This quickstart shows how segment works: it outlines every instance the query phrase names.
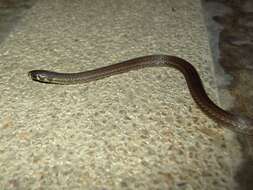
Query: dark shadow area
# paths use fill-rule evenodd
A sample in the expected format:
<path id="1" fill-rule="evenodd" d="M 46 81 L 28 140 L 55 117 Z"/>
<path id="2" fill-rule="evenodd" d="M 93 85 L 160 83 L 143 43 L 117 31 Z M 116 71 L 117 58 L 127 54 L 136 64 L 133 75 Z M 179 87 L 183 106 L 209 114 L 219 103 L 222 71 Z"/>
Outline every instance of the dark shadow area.
<path id="1" fill-rule="evenodd" d="M 252 157 L 248 157 L 241 165 L 239 169 L 238 167 L 238 171 L 235 177 L 236 178 L 239 185 L 239 188 L 237 189 L 244 190 L 251 190 L 253 186 L 253 161 Z"/>
<path id="2" fill-rule="evenodd" d="M 31 8 L 37 1 L 38 0 L 1 0 L 0 3 L 0 43 L 8 36 L 9 32 L 13 29 L 20 19 L 24 15 L 25 11 Z"/>
<path id="3" fill-rule="evenodd" d="M 219 86 L 219 90 L 226 89 L 234 98 L 234 104 L 232 110 L 233 111 L 239 114 L 247 115 L 253 118 L 253 82 L 252 78 L 253 74 L 253 0 L 202 0 L 203 9 L 206 15 L 206 22 L 210 38 L 210 44 L 214 60 L 214 62 L 222 68 L 225 74 L 228 74 L 231 78 L 227 85 Z M 237 190 L 249 190 L 253 189 L 253 137 L 241 135 L 237 135 L 242 147 L 242 151 L 244 160 L 238 168 L 234 178 L 238 184 Z M 220 78 L 225 77 L 218 74 Z"/>

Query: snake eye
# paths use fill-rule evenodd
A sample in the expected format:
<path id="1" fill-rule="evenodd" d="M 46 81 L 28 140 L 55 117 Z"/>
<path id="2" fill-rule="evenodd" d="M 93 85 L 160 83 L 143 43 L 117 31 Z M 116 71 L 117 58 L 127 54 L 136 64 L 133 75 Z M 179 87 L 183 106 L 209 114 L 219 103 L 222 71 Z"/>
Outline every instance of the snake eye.
<path id="1" fill-rule="evenodd" d="M 45 82 L 49 81 L 47 79 L 47 76 L 46 76 L 42 73 L 36 75 L 37 80 Z"/>
<path id="2" fill-rule="evenodd" d="M 46 83 L 50 82 L 48 79 L 48 77 L 44 71 L 40 70 L 35 70 L 28 72 L 28 75 L 32 80 Z"/>

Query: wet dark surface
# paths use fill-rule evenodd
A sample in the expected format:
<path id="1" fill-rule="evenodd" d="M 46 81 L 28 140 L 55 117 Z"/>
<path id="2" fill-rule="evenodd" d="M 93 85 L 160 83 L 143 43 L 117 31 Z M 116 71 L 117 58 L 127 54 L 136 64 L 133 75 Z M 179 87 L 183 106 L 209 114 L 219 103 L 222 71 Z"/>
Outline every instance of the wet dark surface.
<path id="1" fill-rule="evenodd" d="M 214 62 L 223 69 L 223 75 L 229 75 L 231 79 L 226 85 L 219 85 L 219 90 L 222 92 L 225 88 L 234 98 L 232 110 L 237 113 L 247 115 L 253 117 L 253 40 L 253 0 L 204 0 L 202 1 L 206 16 L 206 20 L 210 37 L 210 41 Z M 244 160 L 239 167 L 235 176 L 235 179 L 238 183 L 238 190 L 253 190 L 253 137 L 238 135 L 238 138 L 242 145 Z M 217 75 L 222 75 L 221 73 L 217 73 Z M 223 78 L 221 76 L 217 78 Z"/>

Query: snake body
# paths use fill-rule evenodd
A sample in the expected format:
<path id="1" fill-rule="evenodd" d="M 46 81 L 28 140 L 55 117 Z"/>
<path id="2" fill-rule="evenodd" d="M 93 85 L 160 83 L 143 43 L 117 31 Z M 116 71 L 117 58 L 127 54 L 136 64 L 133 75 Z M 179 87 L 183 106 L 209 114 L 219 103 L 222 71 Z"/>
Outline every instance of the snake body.
<path id="1" fill-rule="evenodd" d="M 250 117 L 239 116 L 225 110 L 216 105 L 208 96 L 204 88 L 198 73 L 192 64 L 185 60 L 181 58 L 175 56 L 163 55 L 150 55 L 148 56 L 140 57 L 107 66 L 95 69 L 77 73 L 60 73 L 51 71 L 43 70 L 31 70 L 28 74 L 33 80 L 45 83 L 62 84 L 71 84 L 84 83 L 100 79 L 114 75 L 127 72 L 132 70 L 136 70 L 141 69 L 147 67 L 172 67 L 178 70 L 183 74 L 185 78 L 190 92 L 192 97 L 201 110 L 207 115 L 214 120 L 222 123 L 223 125 L 236 132 L 253 135 L 253 119 L 249 118 Z"/>

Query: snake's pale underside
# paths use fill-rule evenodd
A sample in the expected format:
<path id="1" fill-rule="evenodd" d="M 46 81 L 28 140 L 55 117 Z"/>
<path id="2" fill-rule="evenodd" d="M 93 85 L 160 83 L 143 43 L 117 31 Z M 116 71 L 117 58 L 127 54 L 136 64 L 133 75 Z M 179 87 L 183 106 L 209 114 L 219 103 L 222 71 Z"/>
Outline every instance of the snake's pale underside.
<path id="1" fill-rule="evenodd" d="M 61 84 L 71 84 L 84 83 L 100 79 L 114 75 L 127 72 L 132 70 L 136 70 L 141 69 L 147 67 L 171 67 L 175 68 L 181 72 L 184 76 L 186 80 L 188 87 L 192 97 L 201 110 L 211 118 L 232 130 L 236 132 L 253 135 L 253 119 L 246 117 L 237 115 L 230 112 L 226 111 L 215 104 L 208 96 L 204 88 L 198 73 L 196 69 L 190 63 L 183 59 L 175 56 L 163 55 L 151 55 L 147 56 L 136 58 L 118 63 L 104 67 L 77 73 L 61 73 L 44 70 L 34 70 L 29 72 L 28 74 L 33 80 L 46 83 Z"/>

